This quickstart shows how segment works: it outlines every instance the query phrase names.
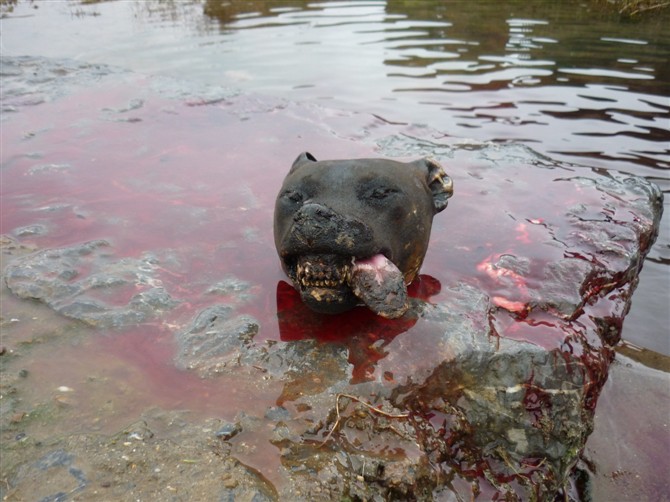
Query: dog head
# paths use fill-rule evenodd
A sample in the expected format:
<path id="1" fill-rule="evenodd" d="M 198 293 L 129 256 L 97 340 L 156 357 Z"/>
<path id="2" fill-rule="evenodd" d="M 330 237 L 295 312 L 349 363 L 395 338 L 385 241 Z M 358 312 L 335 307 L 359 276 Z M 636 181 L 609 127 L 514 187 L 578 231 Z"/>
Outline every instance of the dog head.
<path id="1" fill-rule="evenodd" d="M 407 308 L 406 287 L 418 273 L 427 250 L 434 215 L 445 209 L 453 191 L 453 182 L 434 160 L 423 159 L 408 163 L 382 159 L 365 159 L 318 161 L 309 153 L 303 153 L 296 159 L 284 181 L 276 201 L 274 220 L 275 244 L 284 270 L 307 305 L 318 312 L 337 313 L 349 309 L 362 302 L 377 313 L 386 317 L 400 317 Z"/>

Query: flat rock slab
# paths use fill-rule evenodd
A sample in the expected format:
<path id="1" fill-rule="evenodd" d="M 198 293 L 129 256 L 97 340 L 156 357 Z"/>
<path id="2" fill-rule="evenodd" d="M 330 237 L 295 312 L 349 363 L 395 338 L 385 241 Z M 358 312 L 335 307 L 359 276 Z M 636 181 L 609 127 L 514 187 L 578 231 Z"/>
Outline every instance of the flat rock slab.
<path id="1" fill-rule="evenodd" d="M 160 281 L 152 277 L 158 259 L 146 255 L 138 259 L 127 258 L 114 261 L 110 256 L 108 242 L 100 240 L 62 248 L 44 250 L 16 260 L 5 269 L 5 281 L 13 293 L 20 298 L 39 300 L 65 316 L 83 321 L 93 326 L 106 327 L 117 327 L 142 322 L 171 308 L 177 303 L 161 286 Z"/>
<path id="2" fill-rule="evenodd" d="M 203 443 L 217 454 L 207 458 L 225 473 L 203 498 L 219 498 L 234 491 L 263 500 L 416 499 L 469 500 L 473 496 L 547 500 L 560 493 L 577 498 L 583 474 L 579 462 L 630 302 L 642 263 L 657 234 L 662 210 L 660 189 L 641 178 L 555 162 L 521 146 L 448 141 L 426 128 L 389 124 L 377 118 L 213 90 L 76 63 L 29 59 L 3 59 L 4 100 L 2 217 L 5 283 L 16 297 L 36 300 L 119 341 L 131 333 L 137 344 L 152 336 L 171 347 L 161 364 L 172 366 L 171 383 L 198 375 L 207 399 L 219 402 L 227 418 L 215 427 L 189 427 L 188 445 Z M 426 155 L 436 158 L 454 180 L 455 194 L 447 210 L 435 219 L 430 247 L 420 277 L 409 287 L 410 309 L 401 319 L 385 320 L 362 308 L 336 316 L 317 315 L 305 307 L 282 275 L 272 242 L 272 209 L 279 184 L 296 153 L 309 149 L 320 158 L 387 156 L 408 159 Z M 65 472 L 63 482 L 83 497 L 108 460 L 89 451 L 98 448 L 89 436 L 80 436 L 85 447 L 61 440 L 57 449 L 12 447 L 8 489 L 24 495 L 41 471 Z M 15 415 L 8 423 L 7 435 L 32 426 Z M 164 448 L 166 460 L 175 453 L 153 434 L 141 440 Z M 191 385 L 174 408 L 201 395 Z M 132 361 L 145 361 L 148 386 L 153 359 L 135 353 Z M 149 495 L 149 484 L 114 497 Z M 160 462 L 160 454 L 146 450 L 145 466 Z"/>

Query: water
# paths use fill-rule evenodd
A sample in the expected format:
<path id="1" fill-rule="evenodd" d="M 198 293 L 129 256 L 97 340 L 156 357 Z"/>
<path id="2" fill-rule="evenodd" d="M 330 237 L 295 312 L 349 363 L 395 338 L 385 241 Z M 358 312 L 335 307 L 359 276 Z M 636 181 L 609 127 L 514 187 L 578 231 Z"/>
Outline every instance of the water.
<path id="1" fill-rule="evenodd" d="M 483 1 L 475 2 L 411 2 L 389 1 L 325 2 L 288 1 L 232 2 L 194 1 L 20 2 L 2 19 L 2 54 L 74 58 L 83 61 L 117 65 L 150 75 L 167 75 L 341 109 L 370 113 L 390 122 L 425 124 L 447 137 L 472 138 L 483 141 L 522 142 L 556 159 L 639 174 L 658 183 L 666 194 L 670 188 L 670 130 L 670 35 L 667 30 L 667 11 L 633 22 L 620 19 L 617 13 L 594 2 Z M 628 341 L 670 355 L 668 296 L 670 253 L 670 226 L 666 224 L 647 259 L 623 335 Z"/>
<path id="2" fill-rule="evenodd" d="M 117 288 L 89 290 L 91 298 L 121 309 L 139 292 L 161 285 L 180 302 L 168 312 L 118 330 L 86 327 L 38 304 L 12 297 L 3 285 L 3 342 L 21 357 L 6 360 L 8 367 L 26 369 L 14 384 L 22 401 L 17 405 L 36 418 L 26 424 L 17 416 L 14 427 L 38 442 L 73 433 L 113 434 L 151 407 L 186 411 L 194 421 L 211 416 L 231 421 L 239 408 L 256 417 L 278 402 L 289 406 L 303 388 L 322 384 L 310 374 L 298 379 L 285 389 L 241 376 L 204 379 L 195 370 L 185 372 L 175 335 L 200 310 L 219 300 L 260 321 L 259 339 L 300 340 L 311 316 L 282 319 L 296 298 L 281 272 L 271 241 L 271 204 L 290 160 L 303 148 L 322 158 L 371 156 L 376 146 L 390 156 L 433 149 L 457 183 L 457 194 L 445 213 L 438 215 L 424 273 L 413 294 L 438 303 L 447 300 L 454 284 L 477 280 L 507 307 L 526 301 L 524 284 L 491 278 L 492 249 L 522 252 L 531 243 L 545 242 L 551 233 L 534 212 L 566 224 L 563 210 L 573 198 L 558 181 L 539 198 L 533 191 L 546 176 L 541 170 L 510 180 L 489 172 L 487 188 L 478 181 L 476 150 L 452 157 L 439 140 L 458 138 L 521 143 L 558 160 L 636 173 L 656 181 L 668 194 L 669 40 L 666 14 L 631 23 L 583 2 L 322 2 L 117 1 L 94 3 L 22 0 L 1 20 L 2 55 L 35 55 L 114 65 L 144 74 L 178 78 L 177 95 L 201 84 L 230 87 L 230 93 L 214 91 L 209 102 L 165 98 L 171 81 L 119 74 L 68 78 L 68 69 L 39 74 L 26 86 L 36 92 L 10 99 L 3 125 L 3 232 L 14 232 L 27 246 L 58 248 L 93 239 L 111 239 L 109 249 L 85 262 L 70 284 L 123 260 L 141 267 L 138 281 Z M 642 367 L 619 355 L 599 406 L 596 427 L 588 452 L 600 468 L 595 491 L 609 500 L 623 482 L 632 496 L 652 499 L 665 489 L 667 373 Z M 386 382 L 417 370 L 410 365 L 434 358 L 433 345 L 421 343 L 428 329 L 421 323 L 386 325 L 361 310 L 348 317 L 347 331 L 367 333 L 342 341 L 340 321 L 330 319 L 318 328 L 324 340 L 347 344 L 355 382 L 382 377 Z M 668 354 L 669 231 L 667 223 L 647 260 L 624 331 L 626 340 Z M 249 448 L 239 457 L 272 477 L 278 458 L 267 454 L 269 428 L 242 435 Z M 552 326 L 543 321 L 523 323 L 508 337 L 549 344 Z M 436 140 L 426 145 L 410 136 L 379 142 L 387 134 L 397 134 L 396 123 L 417 124 L 405 129 Z M 483 191 L 493 194 L 510 212 L 493 214 L 476 200 Z M 236 88 L 251 94 L 232 105 L 224 100 Z M 506 150 L 507 160 L 517 152 L 522 165 L 529 154 L 522 147 Z M 561 246 L 545 248 L 548 260 L 561 255 Z M 388 347 L 407 342 L 409 356 Z M 645 428 L 638 428 L 640 408 L 646 413 Z M 641 404 L 624 411 L 633 395 Z"/>

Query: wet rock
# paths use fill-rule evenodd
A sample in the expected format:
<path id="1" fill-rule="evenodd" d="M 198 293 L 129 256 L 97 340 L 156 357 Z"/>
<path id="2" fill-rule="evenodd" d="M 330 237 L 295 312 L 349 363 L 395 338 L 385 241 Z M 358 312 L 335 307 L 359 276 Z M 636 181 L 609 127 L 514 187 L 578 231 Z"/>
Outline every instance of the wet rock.
<path id="1" fill-rule="evenodd" d="M 153 431 L 150 428 L 145 420 L 141 420 L 127 428 L 123 431 L 128 439 L 139 441 L 145 441 L 151 439 L 154 435 Z"/>
<path id="2" fill-rule="evenodd" d="M 31 57 L 10 57 L 2 56 L 0 60 L 0 73 L 3 77 L 3 109 L 8 108 L 16 111 L 26 106 L 34 106 L 50 100 L 70 94 L 82 88 L 97 83 L 103 77 L 115 74 L 123 74 L 124 70 L 73 60 L 56 60 L 47 58 Z"/>
<path id="3" fill-rule="evenodd" d="M 83 321 L 93 326 L 118 327 L 139 323 L 159 313 L 173 308 L 177 303 L 154 276 L 156 261 L 154 257 L 114 259 L 112 249 L 107 241 L 98 240 L 63 248 L 43 250 L 14 260 L 6 267 L 4 275 L 7 286 L 17 297 L 40 300 L 64 316 Z M 127 304 L 119 306 L 117 298 L 122 297 L 129 291 L 137 291 Z"/>
<path id="4" fill-rule="evenodd" d="M 71 170 L 72 166 L 68 164 L 64 163 L 58 164 L 53 163 L 49 164 L 42 164 L 36 165 L 29 169 L 28 172 L 29 175 L 37 175 L 47 173 L 63 173 Z"/>
<path id="5" fill-rule="evenodd" d="M 255 297 L 252 286 L 249 282 L 241 280 L 233 276 L 226 276 L 225 278 L 210 286 L 205 292 L 208 295 L 224 297 L 228 298 L 232 301 L 240 302 L 241 301 L 249 301 Z"/>
<path id="6" fill-rule="evenodd" d="M 2 252 L 3 256 L 7 257 L 6 262 L 15 257 L 26 255 L 36 250 L 35 246 L 28 245 L 20 242 L 12 236 L 3 234 L 4 235 L 0 235 L 0 249 Z"/>
<path id="7" fill-rule="evenodd" d="M 265 418 L 266 418 L 272 421 L 278 421 L 290 418 L 290 412 L 285 408 L 281 406 L 277 406 L 268 408 L 265 414 Z"/>
<path id="8" fill-rule="evenodd" d="M 276 379 L 283 382 L 282 392 L 277 398 L 277 404 L 283 407 L 286 403 L 298 400 L 308 407 L 315 407 L 322 409 L 325 400 L 331 401 L 334 394 L 340 389 L 346 388 L 351 376 L 351 365 L 349 361 L 349 352 L 346 347 L 340 344 L 322 344 L 311 339 L 269 347 L 263 359 L 258 361 L 258 365 L 263 367 Z"/>
<path id="9" fill-rule="evenodd" d="M 251 350 L 253 353 L 252 341 L 259 329 L 259 324 L 253 317 L 242 315 L 236 315 L 233 307 L 226 305 L 216 305 L 207 308 L 200 312 L 185 329 L 176 335 L 179 346 L 179 351 L 176 357 L 176 363 L 178 367 L 193 370 L 205 377 L 239 366 L 242 358 Z"/>
<path id="10" fill-rule="evenodd" d="M 18 237 L 22 237 L 44 235 L 48 231 L 46 226 L 41 224 L 37 224 L 33 225 L 30 225 L 23 227 L 18 228 L 13 231 L 13 234 Z"/>
<path id="11" fill-rule="evenodd" d="M 49 479 L 51 486 L 54 491 L 34 500 L 50 501 L 65 500 L 72 495 L 75 495 L 84 490 L 87 486 L 89 482 L 84 472 L 76 465 L 76 456 L 63 449 L 56 449 L 44 455 L 31 465 L 27 466 L 20 475 L 22 477 L 30 477 L 36 480 L 41 479 Z M 39 493 L 39 488 L 35 491 Z"/>
<path id="12" fill-rule="evenodd" d="M 241 425 L 236 422 L 234 423 L 226 423 L 216 431 L 215 436 L 225 441 L 226 441 L 237 435 L 242 429 Z"/>

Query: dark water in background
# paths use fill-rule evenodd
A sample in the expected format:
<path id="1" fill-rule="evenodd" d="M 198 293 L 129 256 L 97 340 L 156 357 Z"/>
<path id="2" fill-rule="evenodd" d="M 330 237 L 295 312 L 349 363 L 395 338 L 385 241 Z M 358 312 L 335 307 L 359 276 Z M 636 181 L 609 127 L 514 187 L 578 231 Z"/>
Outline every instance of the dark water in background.
<path id="1" fill-rule="evenodd" d="M 89 4 L 73 1 L 20 1 L 1 22 L 1 54 L 56 57 L 116 65 L 144 73 L 172 76 L 336 108 L 372 113 L 387 121 L 424 124 L 448 136 L 467 139 L 522 142 L 540 152 L 560 160 L 639 174 L 658 183 L 667 195 L 670 188 L 670 48 L 669 13 L 652 15 L 635 22 L 621 20 L 615 12 L 598 8 L 598 3 L 565 1 L 488 1 L 466 2 L 360 1 L 350 2 L 175 0 L 154 1 L 122 0 Z M 658 240 L 647 260 L 623 334 L 627 340 L 669 354 L 670 231 L 666 218 Z M 319 144 L 312 151 L 319 157 Z"/>

